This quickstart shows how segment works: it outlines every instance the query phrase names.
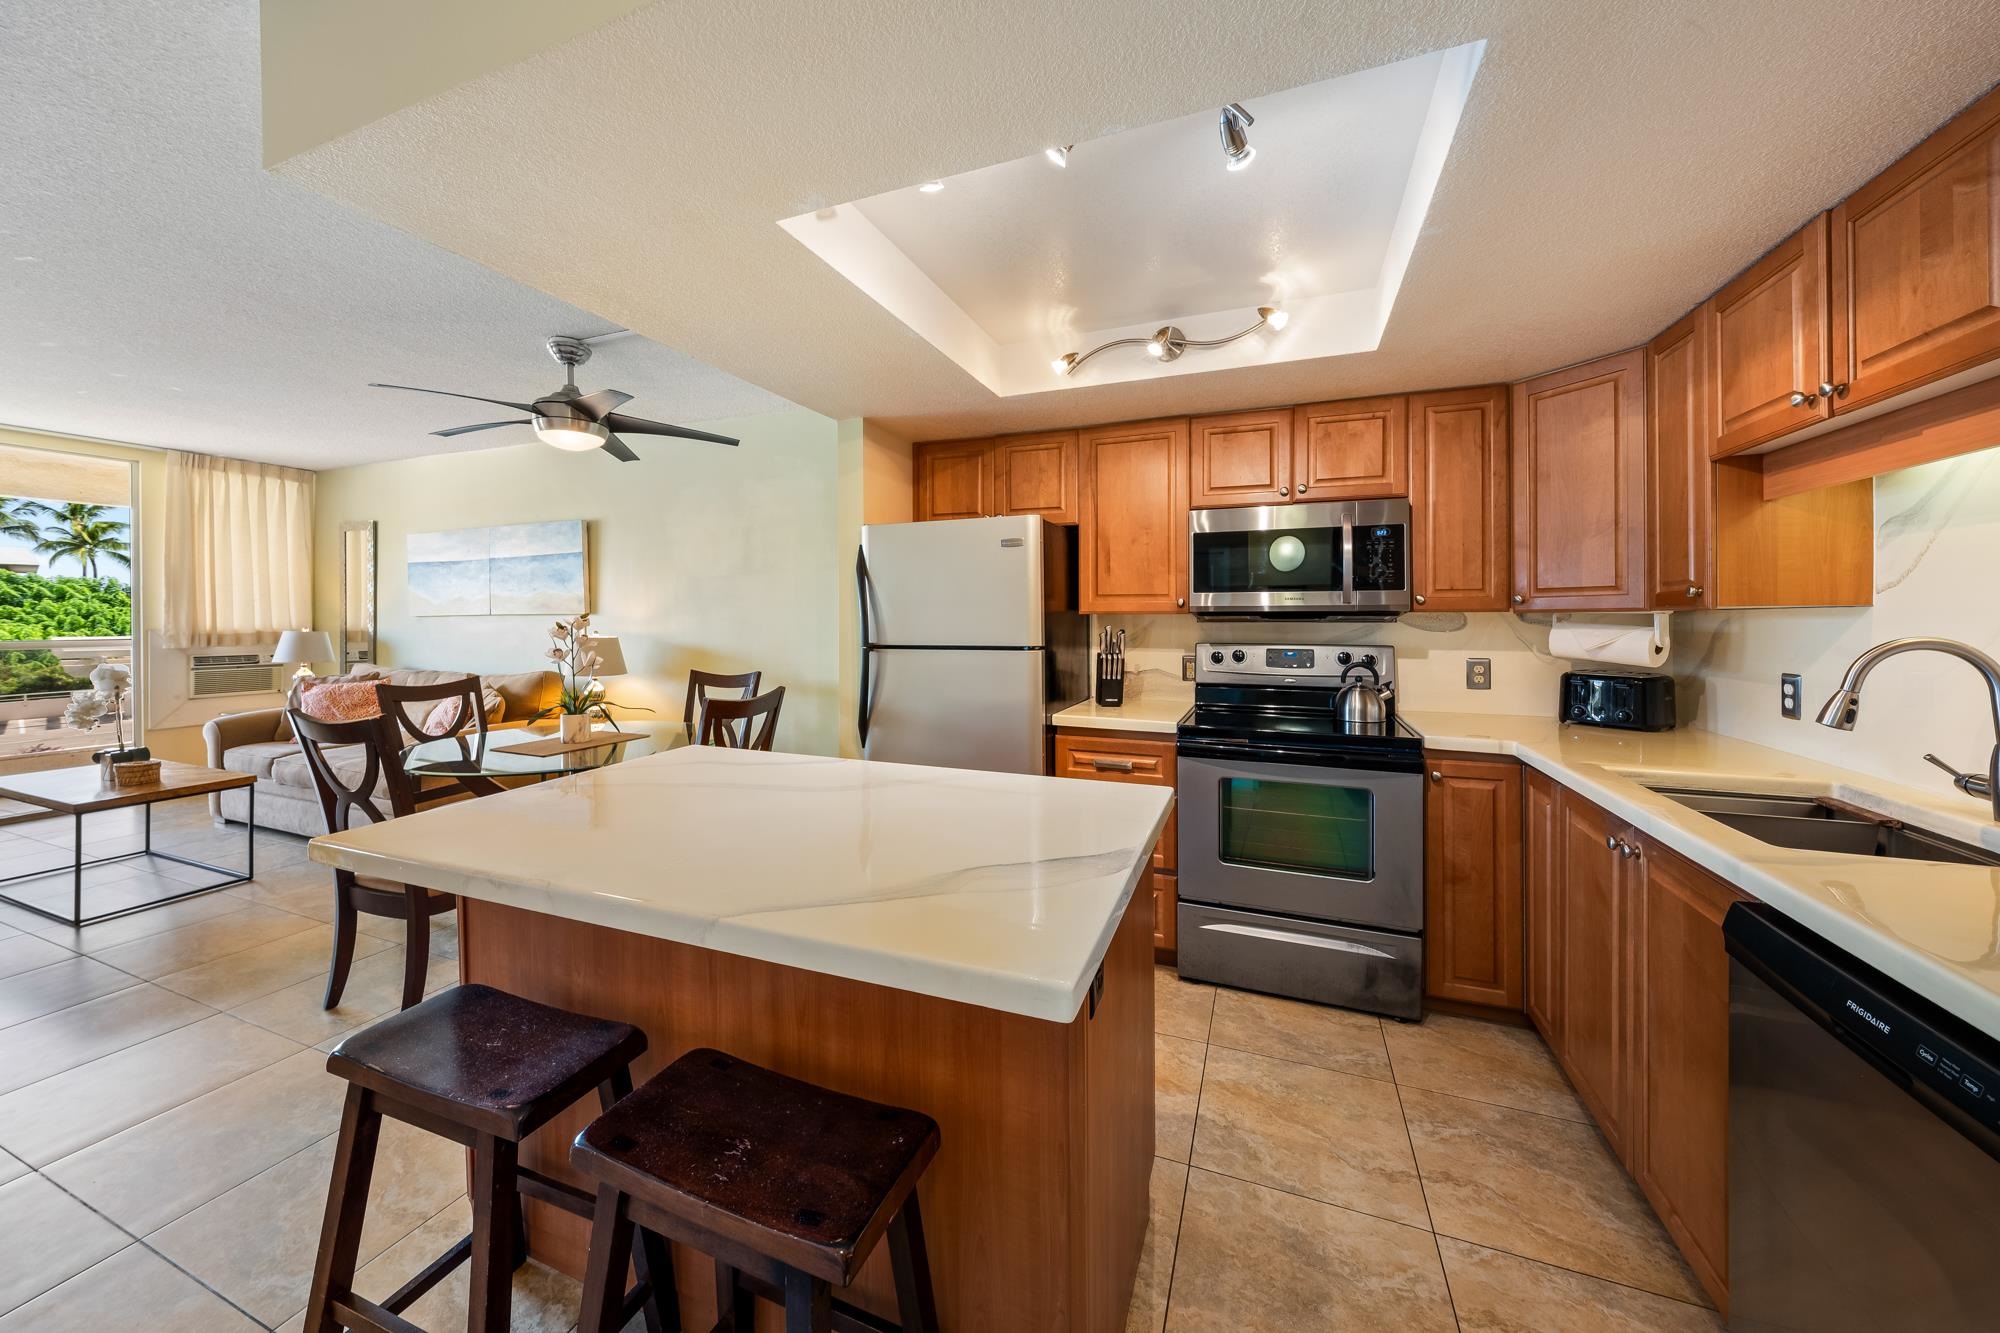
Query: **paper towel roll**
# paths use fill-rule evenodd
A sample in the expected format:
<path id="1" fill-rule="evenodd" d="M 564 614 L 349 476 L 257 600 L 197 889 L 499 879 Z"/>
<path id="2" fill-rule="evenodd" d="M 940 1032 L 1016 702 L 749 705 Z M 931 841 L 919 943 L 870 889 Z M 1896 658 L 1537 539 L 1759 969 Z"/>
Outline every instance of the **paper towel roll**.
<path id="1" fill-rule="evenodd" d="M 1670 642 L 1664 625 L 1638 625 L 1568 619 L 1556 622 L 1550 629 L 1550 653 L 1556 657 L 1656 669 L 1664 665 L 1670 653 Z"/>

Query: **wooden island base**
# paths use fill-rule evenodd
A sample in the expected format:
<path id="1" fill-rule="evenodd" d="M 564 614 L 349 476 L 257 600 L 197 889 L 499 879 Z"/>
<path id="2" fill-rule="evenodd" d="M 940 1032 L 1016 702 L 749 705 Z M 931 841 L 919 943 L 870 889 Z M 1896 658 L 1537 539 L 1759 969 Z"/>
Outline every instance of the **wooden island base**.
<path id="1" fill-rule="evenodd" d="M 1153 1138 L 1152 900 L 1135 893 L 1104 962 L 1102 996 L 1065 1025 L 783 966 L 473 899 L 459 899 L 461 976 L 549 1004 L 636 1024 L 651 1043 L 634 1074 L 642 1080 L 688 1049 L 706 1045 L 836 1090 L 920 1110 L 940 1123 L 943 1146 L 919 1188 L 942 1325 L 949 1333 L 1113 1333 L 1123 1329 L 1146 1225 Z M 532 1254 L 574 1277 L 583 1274 L 588 1232 L 580 1219 L 531 1201 L 529 1227 Z M 522 1163 L 571 1181 L 568 1146 L 596 1109 L 589 1098 L 523 1144 Z M 711 1268 L 704 1258 L 681 1250 L 676 1257 L 685 1327 L 707 1329 L 715 1323 Z M 878 1248 L 848 1300 L 893 1319 L 895 1308 L 886 1245 Z M 775 1307 L 760 1310 L 759 1329 L 780 1327 Z"/>

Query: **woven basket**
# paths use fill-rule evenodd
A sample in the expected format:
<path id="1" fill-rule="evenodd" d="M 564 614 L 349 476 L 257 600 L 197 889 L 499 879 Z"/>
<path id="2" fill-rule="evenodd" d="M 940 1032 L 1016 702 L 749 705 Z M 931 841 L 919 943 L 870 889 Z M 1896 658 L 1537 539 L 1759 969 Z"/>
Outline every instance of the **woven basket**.
<path id="1" fill-rule="evenodd" d="M 111 766 L 113 787 L 126 788 L 153 785 L 159 781 L 162 764 L 158 758 L 115 763 Z"/>

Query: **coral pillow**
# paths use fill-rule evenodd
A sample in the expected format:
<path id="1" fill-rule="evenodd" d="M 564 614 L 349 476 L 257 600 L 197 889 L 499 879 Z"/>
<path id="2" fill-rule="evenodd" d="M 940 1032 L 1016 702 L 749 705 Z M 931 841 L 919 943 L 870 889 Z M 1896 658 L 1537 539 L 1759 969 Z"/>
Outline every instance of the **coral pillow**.
<path id="1" fill-rule="evenodd" d="M 457 724 L 462 710 L 463 696 L 456 695 L 440 701 L 424 718 L 422 728 L 425 735 L 442 736 Z M 481 689 L 481 708 L 488 723 L 499 722 L 504 711 L 504 699 L 493 689 L 486 687 Z"/>
<path id="2" fill-rule="evenodd" d="M 381 716 L 377 681 L 356 681 L 318 682 L 309 680 L 303 682 L 298 707 L 308 717 L 327 722 L 345 722 Z"/>

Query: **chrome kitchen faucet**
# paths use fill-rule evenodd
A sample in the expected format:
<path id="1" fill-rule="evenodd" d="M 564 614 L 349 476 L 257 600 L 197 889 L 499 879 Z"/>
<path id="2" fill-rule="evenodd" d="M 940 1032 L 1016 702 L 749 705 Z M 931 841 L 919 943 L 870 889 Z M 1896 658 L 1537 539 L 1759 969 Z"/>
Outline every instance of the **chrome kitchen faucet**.
<path id="1" fill-rule="evenodd" d="M 1816 719 L 1821 725 L 1844 731 L 1852 731 L 1859 711 L 1861 686 L 1875 667 L 1888 658 L 1910 651 L 1933 651 L 1960 658 L 1980 671 L 1988 686 L 1994 715 L 1995 744 L 1984 776 L 1961 772 L 1934 754 L 1924 754 L 1925 760 L 1949 773 L 1958 790 L 1992 801 L 1994 819 L 2000 822 L 2000 661 L 1965 643 L 1939 638 L 1916 637 L 1891 640 L 1867 649 L 1851 663 L 1840 686 L 1821 708 Z"/>

